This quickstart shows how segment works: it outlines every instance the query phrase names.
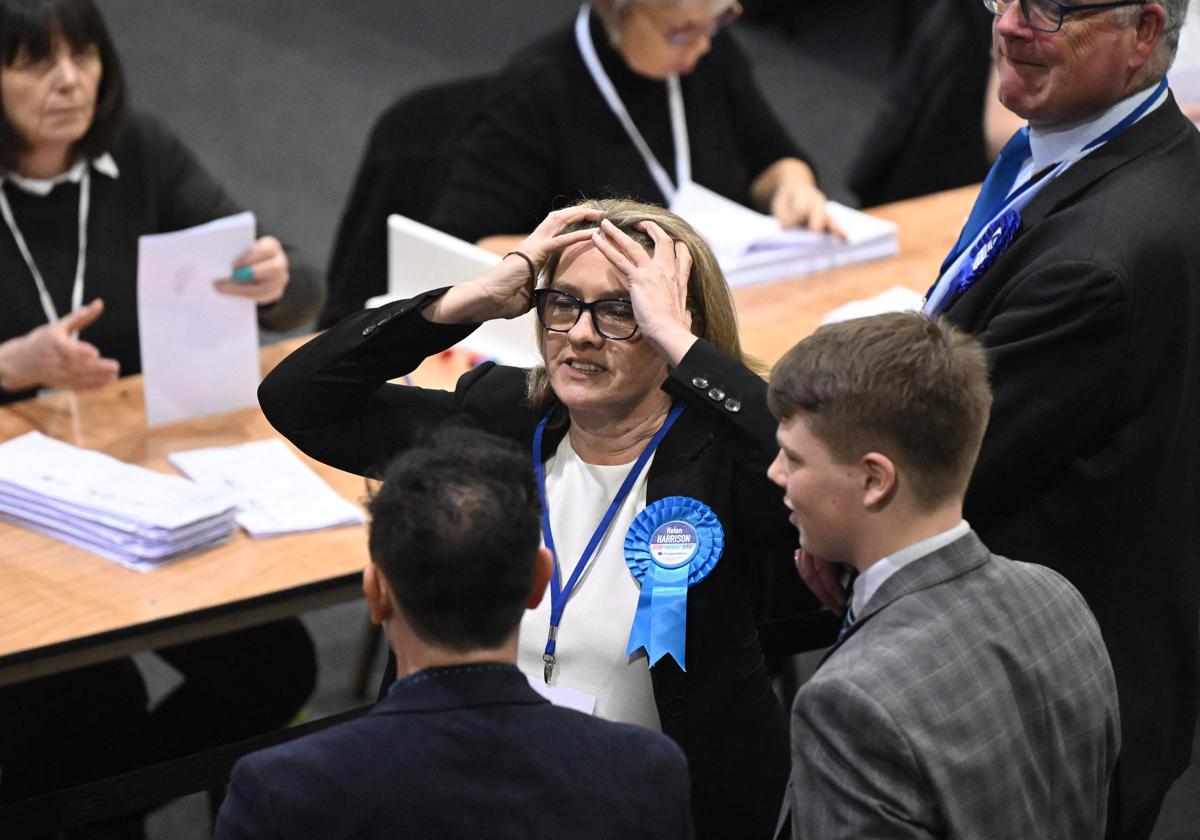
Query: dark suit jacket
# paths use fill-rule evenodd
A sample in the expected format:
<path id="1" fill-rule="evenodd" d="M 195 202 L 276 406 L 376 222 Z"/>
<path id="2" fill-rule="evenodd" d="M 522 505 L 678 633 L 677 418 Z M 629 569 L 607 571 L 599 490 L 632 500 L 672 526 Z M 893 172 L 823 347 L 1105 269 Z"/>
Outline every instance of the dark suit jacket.
<path id="1" fill-rule="evenodd" d="M 370 840 L 397 838 L 513 838 L 561 837 L 682 840 L 691 836 L 686 763 L 678 748 L 667 738 L 638 727 L 601 721 L 551 705 L 533 691 L 514 665 L 488 664 L 425 670 L 395 683 L 388 696 L 363 718 L 242 758 L 234 768 L 229 794 L 218 818 L 217 840 L 308 838 Z"/>
<path id="2" fill-rule="evenodd" d="M 1124 748 L 1113 791 L 1119 826 L 1141 817 L 1188 764 L 1197 704 L 1197 613 L 1200 595 L 1200 348 L 1200 136 L 1172 99 L 1125 132 L 1075 164 L 1026 206 L 1016 241 L 946 313 L 949 319 L 979 338 L 989 351 L 995 400 L 987 433 L 967 497 L 966 515 L 987 545 L 999 554 L 1052 567 L 1078 587 L 1095 614 L 1109 648 L 1119 688 Z"/>
<path id="3" fill-rule="evenodd" d="M 698 837 L 768 837 L 773 829 L 788 771 L 786 718 L 768 678 L 755 622 L 773 609 L 776 592 L 789 593 L 799 607 L 805 605 L 791 559 L 796 539 L 778 490 L 764 475 L 775 452 L 775 422 L 766 408 L 764 381 L 705 341 L 699 341 L 662 387 L 689 406 L 660 444 L 647 477 L 647 503 L 674 494 L 704 501 L 724 524 L 725 552 L 710 575 L 687 592 L 687 673 L 666 658 L 650 671 L 662 729 L 682 746 L 691 768 L 695 824 Z M 474 328 L 429 324 L 418 310 L 442 292 L 435 292 L 351 316 L 289 357 L 267 377 L 259 391 L 264 412 L 277 429 L 311 456 L 347 471 L 376 476 L 391 457 L 446 420 L 474 422 L 529 447 L 540 415 L 524 402 L 525 370 L 485 364 L 461 378 L 454 393 L 384 384 L 416 368 L 424 358 L 456 344 Z M 545 434 L 542 457 L 552 454 L 567 429 L 562 423 Z M 833 639 L 819 632 L 806 640 L 814 648 Z M 776 634 L 797 644 L 805 640 L 794 632 Z"/>
<path id="4" fill-rule="evenodd" d="M 870 837 L 917 840 L 937 837 L 1060 840 L 1095 840 L 1102 835 L 1106 814 L 1106 794 L 1120 743 L 1116 684 L 1098 626 L 1078 592 L 1061 576 L 1046 568 L 993 556 L 972 532 L 892 574 L 870 599 L 856 622 L 798 694 L 793 707 L 792 747 L 794 760 L 786 815 L 794 839 L 833 840 Z"/>

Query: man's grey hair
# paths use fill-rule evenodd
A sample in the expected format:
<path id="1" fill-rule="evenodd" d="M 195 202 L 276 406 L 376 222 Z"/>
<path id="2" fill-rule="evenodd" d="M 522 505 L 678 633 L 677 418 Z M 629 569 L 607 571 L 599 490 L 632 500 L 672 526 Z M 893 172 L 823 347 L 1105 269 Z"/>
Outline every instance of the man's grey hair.
<path id="1" fill-rule="evenodd" d="M 1156 82 L 1164 76 L 1174 61 L 1177 51 L 1180 38 L 1180 33 L 1188 14 L 1189 0 L 1154 0 L 1164 9 L 1166 16 L 1163 32 L 1158 43 L 1155 54 L 1147 64 L 1147 82 L 1152 83 Z M 1141 6 L 1131 6 L 1121 10 L 1126 25 L 1132 25 L 1141 13 Z"/>

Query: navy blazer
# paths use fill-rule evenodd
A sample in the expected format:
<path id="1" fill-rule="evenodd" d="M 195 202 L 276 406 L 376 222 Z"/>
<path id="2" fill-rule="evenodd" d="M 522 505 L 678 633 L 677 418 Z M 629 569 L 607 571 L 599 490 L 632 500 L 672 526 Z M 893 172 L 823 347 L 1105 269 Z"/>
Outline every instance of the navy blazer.
<path id="1" fill-rule="evenodd" d="M 229 794 L 216 822 L 216 840 L 319 838 L 323 840 L 390 840 L 394 838 L 588 838 L 685 840 L 692 837 L 686 765 L 680 750 L 666 737 L 635 726 L 604 721 L 551 705 L 530 688 L 525 676 L 510 664 L 486 664 L 424 670 L 394 683 L 388 695 L 364 717 L 242 758 L 234 768 Z"/>
<path id="2" fill-rule="evenodd" d="M 1200 586 L 1200 347 L 1200 134 L 1171 99 L 1123 133 L 1074 164 L 1026 205 L 1015 242 L 945 313 L 951 321 L 977 337 L 988 350 L 994 398 L 989 425 L 966 498 L 965 515 L 991 550 L 1014 559 L 1043 564 L 1061 573 L 1080 590 L 1098 620 L 1111 655 L 1120 697 L 1122 751 L 1113 788 L 1112 836 L 1146 816 L 1188 764 L 1197 707 L 1197 629 Z"/>
<path id="3" fill-rule="evenodd" d="M 662 727 L 685 750 L 691 772 L 695 829 L 699 837 L 770 837 L 789 772 L 786 717 L 768 677 L 758 625 L 771 614 L 786 611 L 808 617 L 819 615 L 815 601 L 799 581 L 792 559 L 797 537 L 787 518 L 781 491 L 765 477 L 777 449 L 764 380 L 702 339 L 670 374 L 662 388 L 688 406 L 663 440 L 647 473 L 647 503 L 676 494 L 701 500 L 713 510 L 725 528 L 725 552 L 710 575 L 688 590 L 686 672 L 667 657 L 649 671 Z M 529 447 L 541 414 L 525 404 L 525 370 L 486 363 L 460 378 L 454 393 L 387 384 L 468 335 L 474 327 L 431 324 L 419 311 L 441 291 L 353 315 L 289 356 L 264 381 L 258 394 L 266 416 L 276 428 L 310 456 L 350 472 L 378 476 L 391 457 L 446 420 L 474 423 Z M 835 625 L 806 630 L 802 620 L 772 634 L 796 645 L 821 646 L 832 640 Z M 561 423 L 544 435 L 542 459 L 553 453 L 567 428 Z"/>

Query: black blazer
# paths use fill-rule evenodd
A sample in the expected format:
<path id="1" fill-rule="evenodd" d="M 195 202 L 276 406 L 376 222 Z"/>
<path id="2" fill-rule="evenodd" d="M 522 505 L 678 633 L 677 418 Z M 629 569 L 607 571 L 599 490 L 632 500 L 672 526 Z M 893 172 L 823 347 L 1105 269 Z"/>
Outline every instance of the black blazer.
<path id="1" fill-rule="evenodd" d="M 1026 206 L 1016 240 L 983 277 L 947 310 L 948 318 L 978 337 L 988 349 L 995 397 L 988 429 L 966 501 L 966 516 L 992 552 L 1049 566 L 1063 574 L 1081 591 L 1097 618 L 1110 651 L 1119 689 L 1123 749 L 1112 794 L 1117 824 L 1129 824 L 1160 798 L 1188 763 L 1197 703 L 1197 633 L 1200 569 L 1200 289 L 1200 135 L 1171 99 L 1124 133 L 1072 166 Z"/>
<path id="2" fill-rule="evenodd" d="M 726 548 L 713 572 L 688 591 L 687 673 L 666 658 L 650 671 L 663 731 L 680 744 L 691 766 L 695 827 L 699 837 L 770 837 L 789 769 L 786 718 L 770 684 L 756 624 L 780 613 L 782 601 L 803 620 L 820 615 L 791 565 L 797 535 L 787 520 L 781 492 L 764 475 L 775 452 L 775 422 L 766 408 L 764 380 L 705 341 L 698 341 L 662 387 L 688 407 L 662 441 L 647 476 L 647 502 L 677 494 L 699 499 L 713 509 L 725 528 Z M 529 447 L 540 415 L 524 403 L 525 370 L 485 363 L 460 379 L 454 393 L 387 384 L 463 338 L 474 328 L 431 324 L 418 311 L 441 291 L 353 315 L 291 355 L 265 379 L 259 393 L 264 412 L 274 426 L 306 453 L 335 467 L 365 475 L 379 475 L 391 457 L 446 420 L 474 422 Z M 832 642 L 831 623 L 818 620 L 804 630 L 799 624 L 773 625 L 773 638 L 788 641 L 793 650 Z M 553 453 L 566 430 L 562 425 L 544 435 L 542 458 Z"/>
<path id="3" fill-rule="evenodd" d="M 530 688 L 524 676 L 512 665 L 484 664 L 424 670 L 394 684 L 388 696 L 366 715 L 348 723 L 247 756 L 238 762 L 216 828 L 217 839 L 303 838 L 377 840 L 388 838 L 587 838 L 685 840 L 691 837 L 685 760 L 677 747 L 664 737 L 635 726 L 596 720 L 549 704 Z"/>

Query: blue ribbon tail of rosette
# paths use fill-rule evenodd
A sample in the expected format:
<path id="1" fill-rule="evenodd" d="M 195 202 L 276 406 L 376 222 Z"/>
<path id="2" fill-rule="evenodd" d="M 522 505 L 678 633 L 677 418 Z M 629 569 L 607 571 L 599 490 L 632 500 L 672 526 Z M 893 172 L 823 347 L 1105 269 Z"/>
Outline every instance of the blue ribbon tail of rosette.
<path id="1" fill-rule="evenodd" d="M 672 496 L 652 502 L 635 518 L 626 535 L 624 547 L 627 565 L 640 583 L 641 589 L 630 635 L 627 657 L 645 648 L 650 668 L 669 655 L 686 671 L 687 589 L 704 579 L 716 565 L 723 551 L 724 533 L 719 519 L 707 505 L 690 497 Z"/>
<path id="2" fill-rule="evenodd" d="M 673 569 L 666 569 L 650 563 L 643 579 L 636 613 L 631 631 L 627 655 L 631 655 L 643 647 L 647 650 L 648 663 L 651 667 L 668 654 L 674 658 L 682 670 L 686 671 L 686 618 L 689 569 L 687 565 Z"/>

